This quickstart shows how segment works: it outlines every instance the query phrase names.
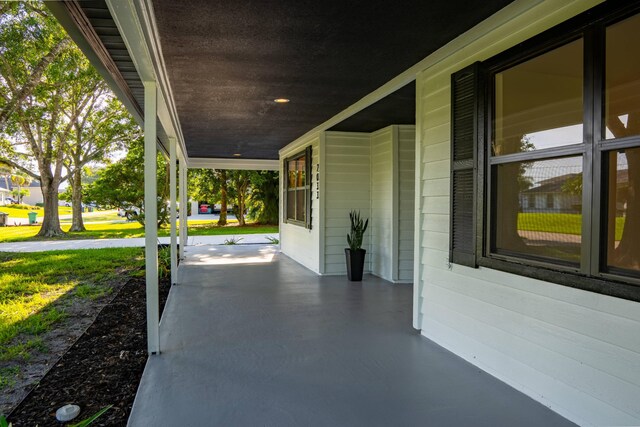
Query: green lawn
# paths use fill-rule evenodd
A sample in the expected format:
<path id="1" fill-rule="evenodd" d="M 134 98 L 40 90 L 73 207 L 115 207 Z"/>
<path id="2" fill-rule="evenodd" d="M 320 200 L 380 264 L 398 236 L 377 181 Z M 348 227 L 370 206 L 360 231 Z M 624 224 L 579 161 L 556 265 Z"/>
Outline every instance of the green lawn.
<path id="1" fill-rule="evenodd" d="M 83 213 L 83 219 L 85 223 L 92 222 L 104 222 L 109 221 L 118 222 L 122 222 L 127 221 L 121 217 L 117 216 L 117 210 L 108 210 L 106 211 L 101 211 L 87 212 Z M 61 223 L 71 223 L 71 218 L 64 218 L 66 219 L 61 219 Z"/>
<path id="2" fill-rule="evenodd" d="M 41 338 L 42 334 L 50 330 L 66 317 L 65 309 L 74 299 L 85 298 L 95 299 L 111 292 L 111 285 L 114 280 L 125 280 L 123 276 L 134 270 L 141 270 L 144 265 L 143 249 L 139 248 L 111 248 L 103 249 L 42 252 L 36 253 L 12 253 L 0 252 L 0 320 L 0 390 L 10 386 L 19 372 L 11 362 L 28 360 L 33 351 L 46 351 L 46 347 Z"/>
<path id="3" fill-rule="evenodd" d="M 87 231 L 70 233 L 60 238 L 68 240 L 79 239 L 124 238 L 144 237 L 144 230 L 140 224 L 136 222 L 130 222 L 128 223 L 115 223 L 111 224 L 107 223 L 86 224 Z M 243 227 L 238 226 L 234 224 L 222 227 L 215 226 L 210 222 L 205 221 L 202 223 L 190 224 L 188 234 L 193 236 L 198 235 L 235 235 L 269 233 L 278 233 L 278 226 L 247 225 Z M 0 228 L 0 242 L 13 242 L 41 240 L 35 237 L 40 228 L 39 226 L 14 226 Z M 159 236 L 164 237 L 170 235 L 170 228 L 164 227 L 159 230 Z M 69 224 L 63 224 L 62 228 L 66 231 L 70 228 Z"/>
<path id="4" fill-rule="evenodd" d="M 5 206 L 0 206 L 0 212 L 8 213 L 9 217 L 9 222 L 13 216 L 13 218 L 28 218 L 28 213 L 33 211 L 37 212 L 37 216 L 44 216 L 44 211 L 42 207 L 38 207 L 26 205 L 7 205 Z M 72 211 L 72 207 L 66 207 L 60 206 L 58 209 L 59 215 L 71 215 Z"/>
<path id="5" fill-rule="evenodd" d="M 581 228 L 582 214 L 550 213 L 518 213 L 518 230 L 527 231 L 534 231 L 566 234 L 581 235 Z M 616 239 L 620 241 L 624 227 L 625 217 L 616 217 Z"/>

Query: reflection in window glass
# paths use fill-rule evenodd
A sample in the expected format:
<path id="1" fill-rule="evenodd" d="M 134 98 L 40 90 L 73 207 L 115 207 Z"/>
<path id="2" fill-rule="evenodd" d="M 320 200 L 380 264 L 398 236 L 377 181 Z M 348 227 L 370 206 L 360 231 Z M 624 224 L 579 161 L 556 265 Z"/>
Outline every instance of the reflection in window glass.
<path id="1" fill-rule="evenodd" d="M 297 175 L 296 170 L 296 166 L 295 161 L 289 161 L 288 164 L 288 188 L 292 188 L 296 186 L 296 177 Z"/>
<path id="2" fill-rule="evenodd" d="M 574 144 L 583 142 L 583 43 L 580 39 L 496 74 L 495 81 L 494 128 L 492 150 L 494 156 Z"/>
<path id="3" fill-rule="evenodd" d="M 605 111 L 606 133 L 605 138 L 610 139 L 640 134 L 640 56 L 637 51 L 640 44 L 640 14 L 608 27 L 606 31 L 606 74 Z"/>
<path id="4" fill-rule="evenodd" d="M 306 170 L 305 172 L 306 164 L 306 160 L 305 156 L 300 157 L 302 158 L 297 159 L 297 171 L 298 169 L 297 187 L 302 187 L 305 185 L 306 177 Z"/>
<path id="5" fill-rule="evenodd" d="M 582 157 L 571 157 L 558 159 L 502 164 L 494 167 L 495 192 L 495 209 L 492 234 L 494 240 L 493 249 L 498 253 L 514 253 L 553 260 L 578 264 L 580 259 L 582 208 Z"/>
<path id="6" fill-rule="evenodd" d="M 296 194 L 295 190 L 289 190 L 287 196 L 287 218 L 290 219 L 295 219 L 296 208 L 295 207 L 296 200 L 295 195 Z"/>
<path id="7" fill-rule="evenodd" d="M 296 219 L 299 221 L 305 221 L 306 205 L 306 192 L 303 188 L 302 190 L 296 190 L 296 200 L 297 198 L 296 207 Z"/>
<path id="8" fill-rule="evenodd" d="M 640 272 L 640 147 L 609 153 L 608 197 L 607 220 L 607 262 L 608 266 Z"/>

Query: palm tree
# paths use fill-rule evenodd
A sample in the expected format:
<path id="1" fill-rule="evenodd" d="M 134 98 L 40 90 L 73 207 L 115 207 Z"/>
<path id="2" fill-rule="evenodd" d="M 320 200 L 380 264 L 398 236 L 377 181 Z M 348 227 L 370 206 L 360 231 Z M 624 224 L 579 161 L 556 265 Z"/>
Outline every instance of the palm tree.
<path id="1" fill-rule="evenodd" d="M 18 203 L 21 204 L 23 196 L 22 187 L 24 185 L 28 186 L 31 182 L 31 178 L 23 175 L 18 175 L 14 174 L 12 175 L 11 176 L 11 180 L 13 184 L 18 186 L 18 190 L 17 195 Z"/>

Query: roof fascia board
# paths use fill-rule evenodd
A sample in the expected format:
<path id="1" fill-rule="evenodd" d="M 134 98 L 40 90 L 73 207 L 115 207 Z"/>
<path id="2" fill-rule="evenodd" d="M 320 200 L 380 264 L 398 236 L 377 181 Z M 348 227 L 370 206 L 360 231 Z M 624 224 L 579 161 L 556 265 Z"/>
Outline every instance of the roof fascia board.
<path id="1" fill-rule="evenodd" d="M 279 154 L 281 158 L 285 153 L 304 145 L 310 136 L 328 129 L 379 101 L 413 81 L 420 72 L 433 66 L 458 51 L 462 49 L 477 39 L 499 27 L 541 3 L 546 0 L 516 0 L 469 30 L 462 34 L 386 83 L 320 125 L 312 129 L 280 150 Z"/>
<path id="2" fill-rule="evenodd" d="M 156 81 L 155 71 L 138 16 L 136 12 L 135 6 L 131 0 L 106 0 L 107 6 L 114 20 L 130 54 L 131 58 L 142 81 L 145 82 Z"/>
<path id="3" fill-rule="evenodd" d="M 152 43 L 150 39 L 157 34 L 147 30 L 152 24 L 151 18 L 146 8 L 138 8 L 135 1 L 129 0 L 105 0 L 110 12 L 142 81 L 156 81 L 158 89 L 158 116 L 168 137 L 175 137 L 178 142 L 178 150 L 188 157 L 184 140 L 175 108 L 171 106 L 173 98 L 167 96 L 168 81 L 165 70 L 157 68 L 155 58 L 161 57 L 161 53 L 154 49 L 158 47 L 160 43 Z"/>
<path id="4" fill-rule="evenodd" d="M 163 98 L 177 138 L 179 149 L 188 157 L 175 101 L 171 87 L 160 41 L 159 32 L 156 23 L 155 14 L 151 0 L 140 0 L 136 3 L 139 15 L 143 18 L 144 25 L 142 29 L 150 46 L 151 58 L 154 63 L 157 77 L 158 77 L 160 90 Z M 109 2 L 114 0 L 105 0 Z"/>
<path id="5" fill-rule="evenodd" d="M 114 93 L 134 118 L 138 124 L 142 125 L 143 121 L 143 114 L 140 108 L 134 100 L 133 96 L 130 92 L 127 85 L 114 64 L 108 69 L 104 62 L 108 56 L 108 61 L 113 62 L 107 53 L 107 57 L 99 56 L 96 51 L 105 48 L 95 45 L 96 40 L 100 40 L 93 30 L 93 34 L 88 34 L 89 29 L 84 27 L 81 31 L 81 23 L 76 18 L 72 17 L 71 13 L 68 7 L 74 4 L 71 2 L 52 2 L 44 2 L 54 16 L 63 27 L 67 33 L 76 44 L 102 77 Z M 114 70 L 117 76 L 121 76 L 118 82 L 114 76 Z M 93 43 L 88 40 L 93 40 Z"/>
<path id="6" fill-rule="evenodd" d="M 189 158 L 187 164 L 189 168 L 220 169 L 227 169 L 234 170 L 238 169 L 247 170 L 279 170 L 279 160 L 251 159 L 237 159 L 215 158 Z"/>

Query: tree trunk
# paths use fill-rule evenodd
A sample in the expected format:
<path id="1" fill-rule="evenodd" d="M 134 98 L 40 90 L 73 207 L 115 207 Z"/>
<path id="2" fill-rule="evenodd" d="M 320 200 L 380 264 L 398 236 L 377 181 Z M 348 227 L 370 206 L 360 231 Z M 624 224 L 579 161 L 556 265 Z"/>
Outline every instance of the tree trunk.
<path id="1" fill-rule="evenodd" d="M 237 201 L 238 199 L 237 213 L 237 217 L 239 226 L 244 226 L 245 224 L 244 211 L 245 213 L 245 195 L 243 190 L 242 192 L 242 188 L 238 188 L 238 194 Z"/>
<path id="2" fill-rule="evenodd" d="M 220 177 L 221 185 L 220 189 L 221 197 L 221 206 L 219 219 L 217 224 L 220 226 L 225 226 L 227 223 L 227 211 L 228 205 L 227 207 L 228 202 L 227 189 L 227 176 L 226 171 L 220 171 Z"/>
<path id="3" fill-rule="evenodd" d="M 78 232 L 86 231 L 83 221 L 82 212 L 82 193 L 81 170 L 76 170 L 72 175 L 70 181 L 69 180 L 72 190 L 72 224 L 69 231 Z"/>
<path id="4" fill-rule="evenodd" d="M 55 183 L 54 179 L 42 177 L 41 185 L 44 201 L 44 217 L 41 228 L 36 236 L 41 237 L 54 237 L 61 236 L 65 234 L 61 229 L 58 211 L 58 191 L 59 183 Z"/>
<path id="5" fill-rule="evenodd" d="M 608 261 L 615 266 L 640 271 L 640 240 L 638 236 L 640 232 L 640 149 L 634 148 L 625 150 L 628 167 L 628 187 L 626 193 L 626 207 L 624 227 L 619 245 L 614 251 L 613 258 Z M 618 118 L 614 116 L 608 122 L 608 126 L 616 138 L 620 138 L 640 134 L 640 113 L 629 113 L 626 128 Z M 615 217 L 615 209 L 608 214 Z M 609 179 L 617 180 L 614 173 Z M 615 236 L 609 238 L 614 240 Z"/>

